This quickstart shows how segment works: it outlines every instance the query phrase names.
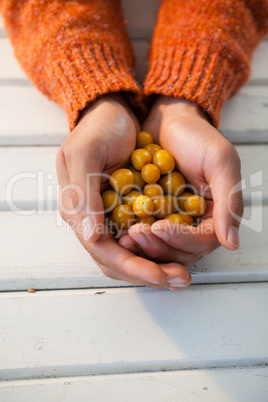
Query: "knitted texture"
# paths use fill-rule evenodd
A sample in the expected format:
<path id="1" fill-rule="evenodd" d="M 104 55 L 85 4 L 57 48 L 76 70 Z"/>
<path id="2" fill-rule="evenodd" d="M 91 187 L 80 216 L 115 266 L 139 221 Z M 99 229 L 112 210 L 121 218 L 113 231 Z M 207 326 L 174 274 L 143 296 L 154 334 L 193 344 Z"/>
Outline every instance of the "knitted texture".
<path id="1" fill-rule="evenodd" d="M 0 0 L 0 4 L 6 27 L 15 51 L 15 55 L 30 78 L 40 91 L 50 99 L 60 104 L 66 112 L 68 117 L 70 130 L 74 128 L 80 113 L 86 106 L 98 96 L 109 93 L 123 91 L 128 93 L 128 100 L 134 107 L 142 106 L 142 95 L 141 90 L 133 77 L 134 59 L 131 43 L 128 37 L 119 0 L 75 0 L 71 1 L 61 0 Z"/>
<path id="2" fill-rule="evenodd" d="M 67 113 L 70 130 L 74 128 L 79 118 L 80 112 L 92 101 L 103 94 L 122 91 L 126 92 L 128 100 L 136 110 L 145 110 L 141 89 L 133 77 L 134 57 L 126 29 L 119 0 L 0 0 L 0 6 L 8 33 L 20 63 L 34 84 L 47 96 L 61 105 Z M 220 114 L 224 102 L 237 92 L 249 77 L 251 56 L 255 47 L 268 30 L 268 0 L 165 0 L 161 3 L 151 46 L 148 71 L 144 84 L 144 94 L 149 98 L 154 94 L 166 95 L 190 100 L 195 102 L 209 114 L 214 125 L 218 126 Z"/>
<path id="3" fill-rule="evenodd" d="M 253 51 L 258 43 L 268 31 L 268 0 L 263 0 L 164 0 L 160 7 L 152 42 L 149 60 L 149 69 L 144 84 L 144 95 L 158 94 L 187 99 L 196 103 L 210 116 L 213 124 L 217 127 L 219 123 L 220 113 L 224 104 L 248 80 L 250 73 L 250 63 Z"/>

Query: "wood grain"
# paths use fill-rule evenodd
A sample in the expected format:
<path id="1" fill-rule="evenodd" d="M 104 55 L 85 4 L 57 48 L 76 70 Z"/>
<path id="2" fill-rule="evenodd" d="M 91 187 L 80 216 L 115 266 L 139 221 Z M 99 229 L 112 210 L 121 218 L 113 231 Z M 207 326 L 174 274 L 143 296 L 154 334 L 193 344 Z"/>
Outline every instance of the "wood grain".
<path id="1" fill-rule="evenodd" d="M 127 282 L 115 281 L 105 276 L 95 262 L 81 245 L 70 228 L 55 212 L 51 211 L 35 214 L 30 211 L 25 211 L 19 215 L 11 212 L 0 212 L 0 242 L 1 246 L 0 257 L 0 291 L 27 290 L 28 288 L 39 289 L 95 288 L 102 287 L 133 286 Z M 267 252 L 268 220 L 268 207 L 255 206 L 252 208 L 246 207 L 245 214 L 246 219 L 252 218 L 252 222 L 244 220 L 240 232 L 241 248 L 235 252 L 228 251 L 221 247 L 211 254 L 204 257 L 190 269 L 193 279 L 193 284 L 268 281 L 268 256 Z M 258 223 L 259 227 L 253 227 Z"/>
<path id="2" fill-rule="evenodd" d="M 0 318 L 2 329 L 0 336 L 2 346 L 0 364 L 0 375 L 3 380 L 35 378 L 46 376 L 60 376 L 110 374 L 147 371 L 197 369 L 264 364 L 268 362 L 267 334 L 268 326 L 268 283 L 255 284 L 216 285 L 200 285 L 174 293 L 169 291 L 159 291 L 147 288 L 135 289 L 104 289 L 105 293 L 96 295 L 96 290 L 56 291 L 29 293 L 0 293 Z"/>
<path id="3" fill-rule="evenodd" d="M 256 401 L 264 401 L 268 393 L 268 384 L 267 379 L 268 367 L 250 367 L 246 368 L 212 369 L 208 370 L 179 371 L 152 373 L 144 373 L 109 375 L 56 378 L 50 379 L 0 382 L 0 397 L 2 401 L 18 401 L 23 402 L 36 401 L 40 402 L 55 401 L 74 402 L 72 401 L 88 402 L 89 398 L 94 401 L 124 402 L 131 399 L 131 402 L 151 401 L 162 402 L 177 402 L 198 402 L 202 400 L 209 402 L 218 402 L 235 401 L 252 402 L 252 394 Z"/>

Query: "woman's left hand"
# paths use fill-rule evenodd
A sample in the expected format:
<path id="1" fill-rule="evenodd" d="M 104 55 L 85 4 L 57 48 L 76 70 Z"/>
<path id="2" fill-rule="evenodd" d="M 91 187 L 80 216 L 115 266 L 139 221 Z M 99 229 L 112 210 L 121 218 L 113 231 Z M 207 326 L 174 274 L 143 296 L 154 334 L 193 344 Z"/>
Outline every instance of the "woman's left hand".
<path id="1" fill-rule="evenodd" d="M 240 185 L 241 177 L 239 156 L 231 143 L 226 139 L 209 123 L 205 114 L 194 103 L 179 99 L 161 96 L 156 102 L 142 128 L 152 134 L 155 142 L 160 144 L 163 148 L 171 152 L 176 161 L 176 167 L 195 189 L 197 193 L 204 196 L 208 201 L 208 209 L 201 222 L 197 227 L 178 225 L 168 220 L 157 221 L 151 226 L 139 224 L 131 227 L 128 235 L 122 237 L 119 242 L 121 246 L 130 248 L 132 244 L 138 244 L 142 253 L 151 259 L 162 261 L 176 261 L 186 266 L 192 265 L 202 256 L 210 253 L 217 248 L 220 244 L 231 251 L 239 248 L 239 241 L 238 232 L 241 218 L 243 214 L 243 200 Z"/>

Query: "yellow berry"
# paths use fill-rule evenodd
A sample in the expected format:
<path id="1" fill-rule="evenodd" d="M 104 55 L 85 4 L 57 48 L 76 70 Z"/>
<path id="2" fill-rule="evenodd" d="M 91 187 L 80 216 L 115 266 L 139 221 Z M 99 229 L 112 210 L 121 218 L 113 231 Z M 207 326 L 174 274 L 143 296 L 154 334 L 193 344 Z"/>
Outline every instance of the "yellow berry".
<path id="1" fill-rule="evenodd" d="M 113 211 L 117 206 L 121 205 L 121 200 L 119 194 L 112 190 L 107 190 L 102 193 L 102 198 L 104 210 L 105 213 Z"/>
<path id="2" fill-rule="evenodd" d="M 160 176 L 160 171 L 158 167 L 153 164 L 149 163 L 142 167 L 141 174 L 143 180 L 147 183 L 149 184 L 153 184 L 157 182 L 159 180 Z"/>
<path id="3" fill-rule="evenodd" d="M 179 208 L 178 205 L 178 200 L 175 196 L 171 195 L 167 195 L 165 196 L 168 201 L 169 205 L 169 214 L 173 214 L 177 212 Z"/>
<path id="4" fill-rule="evenodd" d="M 135 198 L 135 199 L 133 203 L 133 210 L 136 216 L 143 218 L 150 216 L 153 213 L 154 209 L 154 205 L 152 200 L 147 196 L 142 195 L 139 197 Z"/>
<path id="5" fill-rule="evenodd" d="M 148 144 L 154 143 L 153 142 L 153 138 L 151 134 L 145 131 L 142 131 L 138 133 L 136 137 L 136 148 L 143 148 Z"/>
<path id="6" fill-rule="evenodd" d="M 169 203 L 166 197 L 164 196 L 159 196 L 161 197 L 156 197 L 153 199 L 154 205 L 154 216 L 161 219 L 165 217 L 169 214 Z"/>
<path id="7" fill-rule="evenodd" d="M 165 174 L 169 173 L 173 171 L 175 167 L 175 161 L 173 157 L 168 151 L 164 150 L 160 150 L 156 152 L 153 157 L 153 164 L 159 167 L 161 174 Z"/>
<path id="8" fill-rule="evenodd" d="M 171 194 L 177 196 L 183 193 L 183 192 L 185 188 L 185 180 L 182 174 L 176 171 L 174 171 L 160 178 L 159 184 L 163 187 L 165 193 L 167 194 Z"/>
<path id="9" fill-rule="evenodd" d="M 134 182 L 134 176 L 133 172 L 128 169 L 119 169 L 117 170 L 111 174 L 110 179 L 110 185 L 120 194 L 124 194 L 128 193 L 132 189 Z"/>
<path id="10" fill-rule="evenodd" d="M 192 196 L 193 194 L 189 192 L 185 192 L 181 194 L 178 199 L 179 209 L 183 211 L 185 211 L 184 204 L 184 203 L 188 197 Z"/>
<path id="11" fill-rule="evenodd" d="M 139 191 L 141 191 L 145 185 L 146 184 L 144 180 L 142 179 L 141 172 L 133 169 L 134 179 L 134 184 L 133 188 Z"/>
<path id="12" fill-rule="evenodd" d="M 152 157 L 150 153 L 150 152 L 145 149 L 137 149 L 131 153 L 131 162 L 133 166 L 136 170 L 141 171 L 144 165 L 151 163 Z"/>
<path id="13" fill-rule="evenodd" d="M 144 147 L 145 149 L 151 153 L 152 157 L 153 157 L 156 152 L 162 149 L 159 145 L 152 143 L 153 144 L 149 144 Z"/>
<path id="14" fill-rule="evenodd" d="M 140 223 L 149 224 L 150 226 L 157 220 L 153 217 L 155 216 L 150 215 L 152 216 L 144 217 L 146 218 L 137 217 L 137 223 Z"/>
<path id="15" fill-rule="evenodd" d="M 126 204 L 131 206 L 132 208 L 133 204 L 133 203 L 135 199 L 136 198 L 142 195 L 141 194 L 139 191 L 131 190 L 133 191 L 131 191 L 125 195 L 124 194 L 123 200 L 123 204 Z"/>
<path id="16" fill-rule="evenodd" d="M 164 194 L 163 191 L 162 187 L 158 184 L 156 183 L 154 184 L 146 184 L 143 189 L 143 194 L 148 196 L 149 197 L 153 199 L 155 197 L 162 196 Z"/>
<path id="17" fill-rule="evenodd" d="M 196 217 L 200 216 L 204 214 L 207 208 L 207 204 L 206 200 L 202 197 L 197 195 L 193 195 L 189 197 L 188 197 L 184 203 L 184 207 L 186 212 L 190 215 Z"/>
<path id="18" fill-rule="evenodd" d="M 165 219 L 167 219 L 179 224 L 184 225 L 186 224 L 183 218 L 178 214 L 170 214 L 165 217 Z"/>
<path id="19" fill-rule="evenodd" d="M 112 221 L 117 225 L 119 229 L 126 229 L 133 225 L 135 221 L 135 216 L 131 206 L 129 205 L 123 204 L 125 205 L 121 205 L 114 209 L 112 216 Z"/>
<path id="20" fill-rule="evenodd" d="M 183 219 L 187 225 L 192 225 L 194 221 L 193 222 L 193 217 L 184 212 L 180 212 L 179 214 Z"/>

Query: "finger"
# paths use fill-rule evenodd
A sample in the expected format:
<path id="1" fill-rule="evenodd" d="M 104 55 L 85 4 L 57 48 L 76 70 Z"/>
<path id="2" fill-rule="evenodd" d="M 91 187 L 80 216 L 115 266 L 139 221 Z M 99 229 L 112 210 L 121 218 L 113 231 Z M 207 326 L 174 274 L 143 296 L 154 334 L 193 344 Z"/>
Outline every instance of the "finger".
<path id="1" fill-rule="evenodd" d="M 165 264 L 157 264 L 141 257 L 136 256 L 128 250 L 120 247 L 113 237 L 107 226 L 105 225 L 99 240 L 93 243 L 85 241 L 82 233 L 80 229 L 81 223 L 74 219 L 73 225 L 71 226 L 79 240 L 84 247 L 91 255 L 106 275 L 114 279 L 127 281 L 134 284 L 146 286 L 151 286 L 159 288 L 164 288 L 172 286 L 168 283 L 176 278 L 176 287 L 187 286 L 191 283 L 191 276 L 183 265 L 175 263 Z"/>
<path id="2" fill-rule="evenodd" d="M 143 252 L 150 258 L 154 260 L 166 262 L 177 262 L 184 265 L 186 267 L 193 265 L 197 261 L 199 257 L 191 253 L 186 252 L 183 250 L 177 249 L 170 246 L 160 238 L 153 234 L 149 225 L 142 224 L 138 224 L 133 226 L 129 230 L 129 234 L 135 243 L 139 245 Z"/>
<path id="3" fill-rule="evenodd" d="M 72 194 L 72 198 L 73 206 L 80 221 L 84 227 L 84 238 L 87 242 L 89 240 L 93 242 L 97 240 L 100 236 L 101 228 L 104 223 L 103 205 L 100 193 L 101 177 L 103 166 L 100 166 L 100 159 L 98 153 L 92 150 L 82 151 L 84 152 L 73 152 L 69 155 L 65 157 L 67 167 L 70 179 L 70 183 Z"/>
<path id="4" fill-rule="evenodd" d="M 239 248 L 239 237 L 238 232 L 244 207 L 241 186 L 240 160 L 234 148 L 233 149 L 224 159 L 224 164 L 215 170 L 211 178 L 210 183 L 214 204 L 213 215 L 216 234 L 221 244 L 226 248 L 230 250 L 235 250 Z"/>
<path id="5" fill-rule="evenodd" d="M 201 223 L 198 227 L 179 225 L 176 223 L 169 220 L 160 220 L 154 223 L 151 227 L 152 232 L 158 237 L 172 247 L 173 247 L 188 253 L 192 253 L 198 256 L 209 254 L 219 246 L 219 243 L 217 239 L 213 225 L 213 218 L 208 218 Z"/>
<path id="6" fill-rule="evenodd" d="M 182 282 L 188 283 L 190 275 L 184 266 L 175 263 L 167 264 L 157 264 L 154 262 L 135 255 L 129 251 L 123 248 L 110 236 L 106 235 L 102 235 L 98 241 L 94 243 L 87 243 L 85 244 L 94 255 L 96 257 L 99 264 L 109 267 L 118 276 L 124 280 L 136 284 L 147 283 L 151 285 L 165 285 L 170 278 L 179 277 Z"/>
<path id="7" fill-rule="evenodd" d="M 172 268 L 174 268 L 174 264 L 162 264 L 163 268 L 167 274 L 167 278 L 166 282 L 160 285 L 145 281 L 137 280 L 131 280 L 131 283 L 141 286 L 148 286 L 153 287 L 159 289 L 163 289 L 168 288 L 173 291 L 177 290 L 181 287 L 186 287 L 190 285 L 192 281 L 192 278 L 190 274 L 188 274 L 188 280 L 181 281 L 180 277 L 171 277 Z M 129 278 L 121 274 L 120 275 L 115 271 L 108 267 L 103 265 L 99 265 L 101 269 L 105 275 L 115 280 L 119 280 L 123 281 L 130 282 Z M 176 266 L 176 274 L 178 270 L 178 266 Z"/>

